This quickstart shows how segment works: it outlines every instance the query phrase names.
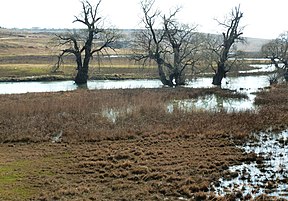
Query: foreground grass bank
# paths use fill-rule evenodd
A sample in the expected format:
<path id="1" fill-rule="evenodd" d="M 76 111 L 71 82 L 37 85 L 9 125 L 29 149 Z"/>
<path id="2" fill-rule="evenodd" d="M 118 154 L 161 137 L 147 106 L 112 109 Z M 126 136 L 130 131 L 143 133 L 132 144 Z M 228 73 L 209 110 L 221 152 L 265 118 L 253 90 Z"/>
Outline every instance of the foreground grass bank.
<path id="1" fill-rule="evenodd" d="M 263 92 L 258 95 L 256 101 L 260 106 L 258 111 L 234 113 L 201 111 L 187 112 L 176 110 L 172 113 L 167 112 L 167 102 L 176 99 L 193 98 L 202 95 L 215 93 L 221 96 L 238 98 L 238 96 L 218 89 L 189 89 L 181 88 L 110 90 L 103 90 L 91 91 L 82 90 L 71 92 L 29 94 L 17 95 L 0 95 L 1 104 L 0 131 L 0 185 L 1 189 L 0 196 L 2 200 L 156 200 L 174 200 L 180 197 L 201 200 L 234 200 L 234 195 L 224 198 L 216 198 L 208 192 L 210 183 L 223 176 L 228 166 L 246 161 L 260 160 L 253 154 L 245 154 L 235 145 L 240 143 L 248 137 L 249 133 L 264 130 L 271 126 L 276 130 L 285 128 L 288 124 L 287 86 L 275 87 L 269 92 Z M 59 131 L 63 132 L 61 143 L 51 143 L 52 136 Z"/>

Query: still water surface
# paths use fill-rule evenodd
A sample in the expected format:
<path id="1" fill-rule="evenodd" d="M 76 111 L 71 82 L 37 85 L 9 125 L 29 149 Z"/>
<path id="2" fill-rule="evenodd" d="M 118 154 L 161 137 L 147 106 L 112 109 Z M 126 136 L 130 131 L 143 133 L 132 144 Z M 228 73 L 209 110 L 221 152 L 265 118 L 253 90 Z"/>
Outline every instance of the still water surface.
<path id="1" fill-rule="evenodd" d="M 23 93 L 44 92 L 73 91 L 79 88 L 74 83 L 74 81 L 65 81 L 35 82 L 0 82 L 0 94 L 19 94 Z M 136 88 L 158 88 L 163 87 L 162 83 L 158 80 L 147 80 L 139 79 L 137 80 L 100 80 L 88 81 L 87 87 L 91 90 L 98 89 L 113 89 Z M 225 79 L 223 81 L 223 88 L 238 90 L 244 90 L 249 93 L 257 91 L 260 88 L 266 87 L 269 84 L 267 76 L 243 76 L 241 77 L 237 77 Z M 201 88 L 204 87 L 213 87 L 212 83 L 212 78 L 199 78 L 187 82 L 187 87 Z M 275 66 L 266 64 L 260 65 L 258 64 L 252 65 L 253 69 L 244 72 L 248 73 L 255 72 L 270 72 L 275 70 Z M 252 59 L 255 60 L 263 60 L 261 59 Z"/>
<path id="2" fill-rule="evenodd" d="M 0 83 L 0 94 L 20 94 L 24 93 L 45 92 L 51 92 L 68 91 L 72 91 L 78 89 L 77 85 L 72 81 L 58 81 L 38 82 L 40 81 L 32 82 L 34 81 L 28 82 L 4 82 Z M 95 80 L 91 81 L 88 81 L 87 85 L 88 89 L 92 90 L 97 89 L 111 89 L 132 88 L 158 88 L 162 86 L 160 80 L 121 80 L 117 81 L 109 80 Z"/>
<path id="3" fill-rule="evenodd" d="M 72 91 L 78 88 L 74 83 L 74 81 L 60 81 L 38 82 L 0 82 L 0 94 L 17 94 L 39 92 L 49 92 L 68 91 Z M 159 88 L 163 87 L 162 83 L 157 79 L 137 79 L 135 80 L 94 80 L 88 81 L 87 85 L 88 89 L 92 90 L 99 89 L 113 89 L 152 88 Z M 230 78 L 223 80 L 223 88 L 226 88 L 240 91 L 244 90 L 247 92 L 253 92 L 258 90 L 258 88 L 262 88 L 268 86 L 269 84 L 267 76 L 245 76 L 241 77 L 236 77 Z M 212 83 L 212 78 L 199 78 L 188 81 L 186 87 L 195 88 L 209 87 L 213 87 Z"/>

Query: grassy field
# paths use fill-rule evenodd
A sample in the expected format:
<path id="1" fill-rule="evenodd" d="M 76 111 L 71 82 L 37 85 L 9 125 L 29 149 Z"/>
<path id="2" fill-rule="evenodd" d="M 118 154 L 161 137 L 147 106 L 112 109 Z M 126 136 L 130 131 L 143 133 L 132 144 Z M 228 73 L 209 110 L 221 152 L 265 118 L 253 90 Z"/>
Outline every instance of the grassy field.
<path id="1" fill-rule="evenodd" d="M 60 68 L 56 74 L 51 72 L 55 65 L 57 60 L 57 56 L 60 52 L 60 47 L 56 45 L 55 40 L 54 41 L 55 35 L 51 33 L 18 32 L 11 30 L 0 29 L 0 78 L 3 80 L 15 80 L 27 77 L 37 76 L 56 77 L 60 79 L 73 79 L 76 73 L 75 69 L 76 69 L 73 56 L 69 56 L 64 59 L 64 63 Z M 99 60 L 95 59 L 91 60 L 89 75 L 91 79 L 115 79 L 115 77 L 120 78 L 157 78 L 157 72 L 155 65 L 147 66 L 143 68 L 142 64 L 136 62 L 130 59 L 131 50 L 127 49 L 120 49 L 108 52 L 112 55 L 117 55 L 120 57 L 109 57 L 111 58 L 104 57 Z"/>
<path id="2" fill-rule="evenodd" d="M 69 56 L 64 59 L 64 63 L 57 73 L 52 73 L 51 71 L 55 66 L 57 60 L 57 56 L 61 51 L 60 47 L 55 43 L 55 34 L 49 33 L 37 33 L 26 31 L 21 32 L 13 30 L 0 29 L 0 80 L 23 80 L 36 79 L 31 77 L 51 77 L 54 79 L 73 79 L 76 74 L 75 58 L 73 56 Z M 130 59 L 132 50 L 123 48 L 115 51 L 109 51 L 108 53 L 113 56 L 109 58 L 102 56 L 100 60 L 95 58 L 91 61 L 89 75 L 90 79 L 111 79 L 120 78 L 124 79 L 129 78 L 158 78 L 158 74 L 156 66 L 153 62 L 150 65 L 143 67 L 142 63 L 138 63 Z M 242 66 L 237 70 L 248 70 L 250 63 L 263 63 L 268 61 L 250 60 L 244 60 Z M 206 72 L 214 72 L 209 67 Z M 187 71 L 186 74 L 188 77 L 191 72 Z M 232 69 L 231 75 L 235 74 Z M 114 56 L 118 54 L 118 58 Z"/>

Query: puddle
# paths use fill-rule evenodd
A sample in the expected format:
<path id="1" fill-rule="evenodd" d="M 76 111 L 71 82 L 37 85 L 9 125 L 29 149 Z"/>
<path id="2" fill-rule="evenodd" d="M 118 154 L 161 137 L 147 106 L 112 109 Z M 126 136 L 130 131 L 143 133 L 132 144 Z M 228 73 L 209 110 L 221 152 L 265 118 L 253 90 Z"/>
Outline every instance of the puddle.
<path id="1" fill-rule="evenodd" d="M 199 97 L 195 99 L 193 99 L 175 100 L 168 104 L 167 108 L 167 112 L 169 113 L 173 113 L 176 109 L 184 112 L 201 111 L 209 111 L 216 112 L 223 111 L 223 110 L 229 113 L 233 112 L 237 112 L 251 110 L 251 111 L 256 109 L 256 106 L 254 104 L 254 98 L 243 99 L 220 97 L 214 94 L 212 95 L 208 95 Z"/>
<path id="2" fill-rule="evenodd" d="M 270 85 L 268 81 L 267 76 L 243 76 L 241 77 L 237 77 L 227 78 L 223 79 L 222 86 L 223 89 L 235 90 L 236 92 L 245 94 L 249 97 L 246 99 L 229 98 L 225 98 L 214 95 L 210 95 L 199 97 L 194 99 L 175 100 L 167 104 L 167 112 L 171 113 L 177 109 L 185 112 L 189 112 L 202 110 L 206 110 L 218 112 L 223 110 L 229 112 L 234 112 L 247 111 L 249 110 L 254 111 L 258 109 L 254 104 L 255 97 L 256 97 L 255 93 L 261 90 Z M 188 82 L 187 87 L 196 87 L 194 88 L 202 87 L 206 88 L 210 87 L 214 87 L 211 82 L 211 79 L 203 78 L 199 78 Z"/>
<path id="3" fill-rule="evenodd" d="M 222 178 L 217 182 L 213 184 L 214 192 L 218 195 L 225 195 L 238 192 L 241 192 L 239 199 L 240 200 L 246 196 L 246 198 L 251 197 L 256 197 L 262 194 L 265 194 L 269 196 L 275 196 L 279 198 L 283 198 L 288 199 L 288 130 L 278 133 L 271 133 L 271 132 L 255 134 L 253 136 L 254 139 L 246 143 L 242 148 L 248 153 L 256 153 L 258 157 L 263 158 L 263 161 L 259 160 L 249 164 L 245 164 L 229 167 L 230 177 Z"/>
<path id="4" fill-rule="evenodd" d="M 129 107 L 124 109 L 122 108 L 123 109 L 110 108 L 104 109 L 102 112 L 102 117 L 106 117 L 107 119 L 113 123 L 116 123 L 117 119 L 122 116 L 124 116 L 132 112 L 132 107 Z"/>

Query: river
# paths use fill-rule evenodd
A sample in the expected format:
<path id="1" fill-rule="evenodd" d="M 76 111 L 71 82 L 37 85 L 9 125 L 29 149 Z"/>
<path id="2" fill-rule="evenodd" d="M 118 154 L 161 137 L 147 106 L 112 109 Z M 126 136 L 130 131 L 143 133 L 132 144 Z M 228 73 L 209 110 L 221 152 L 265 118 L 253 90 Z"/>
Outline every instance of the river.
<path id="1" fill-rule="evenodd" d="M 0 94 L 20 94 L 24 93 L 47 92 L 72 91 L 78 88 L 74 81 L 70 80 L 71 81 L 49 81 L 43 82 L 39 81 L 19 82 L 0 82 Z M 132 79 L 130 80 L 92 80 L 88 81 L 87 85 L 88 89 L 92 90 L 101 89 L 113 89 L 152 88 L 159 88 L 163 87 L 162 83 L 157 79 Z M 243 76 L 239 77 L 235 77 L 224 79 L 222 87 L 241 91 L 241 89 L 246 91 L 251 92 L 269 85 L 267 76 Z M 213 87 L 212 83 L 212 78 L 199 78 L 188 81 L 185 87 L 194 88 L 202 88 Z"/>

